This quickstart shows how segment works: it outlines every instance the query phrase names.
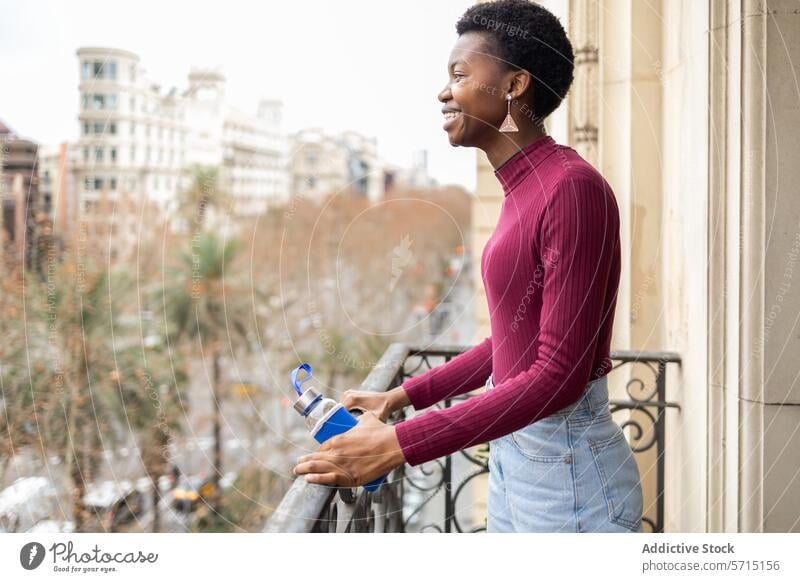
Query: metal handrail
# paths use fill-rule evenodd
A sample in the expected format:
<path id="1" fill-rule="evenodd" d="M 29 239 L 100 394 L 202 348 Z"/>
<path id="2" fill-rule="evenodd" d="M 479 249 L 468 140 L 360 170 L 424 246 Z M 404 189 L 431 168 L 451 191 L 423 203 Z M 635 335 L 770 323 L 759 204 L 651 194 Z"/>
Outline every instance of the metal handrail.
<path id="1" fill-rule="evenodd" d="M 296 478 L 288 491 L 265 525 L 264 532 L 283 532 L 298 533 L 311 531 L 336 492 L 337 488 L 314 484 L 306 482 L 303 476 Z M 382 392 L 392 387 L 399 377 L 410 350 L 408 345 L 401 343 L 392 343 L 358 388 L 363 391 Z"/>

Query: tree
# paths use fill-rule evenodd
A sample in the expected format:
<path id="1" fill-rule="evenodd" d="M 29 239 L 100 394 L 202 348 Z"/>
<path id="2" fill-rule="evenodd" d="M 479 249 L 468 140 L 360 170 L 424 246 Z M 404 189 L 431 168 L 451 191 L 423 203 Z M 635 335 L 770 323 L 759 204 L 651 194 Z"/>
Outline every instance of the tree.
<path id="1" fill-rule="evenodd" d="M 167 474 L 172 457 L 170 448 L 176 434 L 181 431 L 186 399 L 182 389 L 187 379 L 179 354 L 170 352 L 164 344 L 147 345 L 142 336 L 139 342 L 116 352 L 116 368 L 111 377 L 116 389 L 118 398 L 113 402 L 115 417 L 127 425 L 136 438 L 143 467 L 151 485 L 151 494 L 153 510 L 151 530 L 158 533 L 160 527 L 160 502 L 161 498 L 159 484 L 161 477 Z"/>
<path id="2" fill-rule="evenodd" d="M 75 249 L 64 255 L 49 255 L 40 277 L 29 271 L 12 270 L 4 263 L 3 292 L 0 298 L 0 329 L 5 341 L 0 350 L 2 361 L 3 413 L 0 417 L 0 457 L 5 461 L 23 447 L 36 447 L 44 458 L 53 455 L 65 460 L 71 489 L 72 516 L 76 531 L 90 531 L 95 521 L 104 524 L 100 516 L 92 516 L 84 502 L 87 486 L 97 476 L 103 450 L 134 439 L 138 443 L 143 467 L 155 486 L 164 471 L 172 433 L 179 429 L 178 387 L 183 381 L 181 370 L 161 345 L 146 347 L 143 336 L 137 340 L 133 322 L 139 322 L 140 308 L 133 299 L 134 281 L 127 273 L 105 269 L 89 256 L 79 256 Z M 154 526 L 158 526 L 157 505 Z"/>
<path id="3" fill-rule="evenodd" d="M 26 346 L 26 359 L 35 361 L 28 379 L 34 416 L 43 452 L 47 451 L 65 458 L 72 489 L 72 509 L 75 531 L 89 531 L 92 516 L 83 502 L 87 485 L 97 472 L 102 450 L 120 441 L 119 425 L 115 423 L 116 397 L 112 382 L 117 369 L 114 346 L 113 317 L 119 313 L 130 284 L 123 276 L 115 278 L 106 270 L 94 267 L 88 262 L 66 261 L 50 266 L 46 280 L 37 285 L 33 277 L 28 277 L 24 300 L 29 319 L 24 323 L 29 342 Z"/>
<path id="4" fill-rule="evenodd" d="M 191 182 L 189 187 L 179 192 L 177 208 L 178 216 L 189 225 L 189 231 L 202 231 L 206 226 L 206 220 L 209 215 L 213 215 L 215 211 L 226 209 L 231 201 L 230 196 L 220 188 L 219 170 L 215 167 L 196 164 L 190 168 Z"/>
<path id="5" fill-rule="evenodd" d="M 212 366 L 213 444 L 214 448 L 212 474 L 214 485 L 214 497 L 209 504 L 215 512 L 220 510 L 219 482 L 223 472 L 221 429 L 221 409 L 223 396 L 222 357 L 227 349 L 232 357 L 238 347 L 247 346 L 247 296 L 239 279 L 227 272 L 237 255 L 238 248 L 235 239 L 224 241 L 213 232 L 199 234 L 192 238 L 190 251 L 181 253 L 179 264 L 165 286 L 164 297 L 165 317 L 170 341 L 192 340 L 200 356 L 209 360 Z"/>

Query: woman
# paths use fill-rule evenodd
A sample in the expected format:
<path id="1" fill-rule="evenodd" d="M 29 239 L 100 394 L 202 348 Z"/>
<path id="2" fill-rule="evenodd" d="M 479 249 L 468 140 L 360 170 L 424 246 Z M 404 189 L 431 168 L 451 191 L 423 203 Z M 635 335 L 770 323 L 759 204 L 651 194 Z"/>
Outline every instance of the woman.
<path id="1" fill-rule="evenodd" d="M 552 14 L 528 0 L 504 0 L 471 6 L 456 25 L 458 37 L 448 63 L 449 81 L 438 97 L 443 104 L 444 128 L 451 144 L 483 149 L 503 189 L 504 198 L 498 223 L 483 252 L 481 267 L 490 312 L 491 336 L 466 352 L 382 395 L 348 390 L 343 400 L 345 407 L 367 410 L 356 428 L 327 442 L 317 452 L 301 457 L 294 471 L 314 483 L 347 486 L 364 484 L 406 462 L 414 466 L 480 443 L 491 442 L 487 531 L 642 532 L 642 493 L 637 467 L 621 429 L 609 414 L 606 376 L 612 367 L 609 352 L 620 271 L 619 213 L 613 192 L 599 173 L 570 147 L 559 145 L 545 133 L 543 121 L 563 100 L 573 79 L 573 52 L 562 26 Z M 419 411 L 443 399 L 468 392 L 485 383 L 484 392 L 445 410 L 435 409 L 395 425 L 383 424 L 391 413 L 411 404 Z"/>

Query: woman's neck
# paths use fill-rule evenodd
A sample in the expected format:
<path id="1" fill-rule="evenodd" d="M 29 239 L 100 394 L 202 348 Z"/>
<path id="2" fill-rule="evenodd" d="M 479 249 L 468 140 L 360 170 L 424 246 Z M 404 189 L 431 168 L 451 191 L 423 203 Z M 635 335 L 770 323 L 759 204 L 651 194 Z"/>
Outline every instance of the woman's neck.
<path id="1" fill-rule="evenodd" d="M 524 126 L 520 124 L 520 131 L 511 133 L 497 132 L 491 143 L 486 146 L 481 148 L 486 154 L 489 161 L 495 170 L 501 166 L 518 152 L 534 142 L 546 136 L 547 134 L 543 126 L 537 126 L 528 124 Z"/>

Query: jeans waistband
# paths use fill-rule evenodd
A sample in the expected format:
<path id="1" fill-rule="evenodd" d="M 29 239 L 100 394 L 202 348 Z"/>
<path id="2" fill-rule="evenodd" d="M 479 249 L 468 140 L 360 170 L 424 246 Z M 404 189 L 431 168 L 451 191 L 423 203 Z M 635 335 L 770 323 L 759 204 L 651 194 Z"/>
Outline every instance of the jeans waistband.
<path id="1" fill-rule="evenodd" d="M 580 398 L 575 402 L 563 408 L 552 414 L 552 416 L 566 416 L 586 411 L 594 415 L 599 412 L 602 412 L 608 404 L 608 393 L 607 376 L 603 376 L 588 383 L 585 388 Z M 491 390 L 494 386 L 492 379 L 492 375 L 490 373 L 485 385 L 485 390 Z"/>

